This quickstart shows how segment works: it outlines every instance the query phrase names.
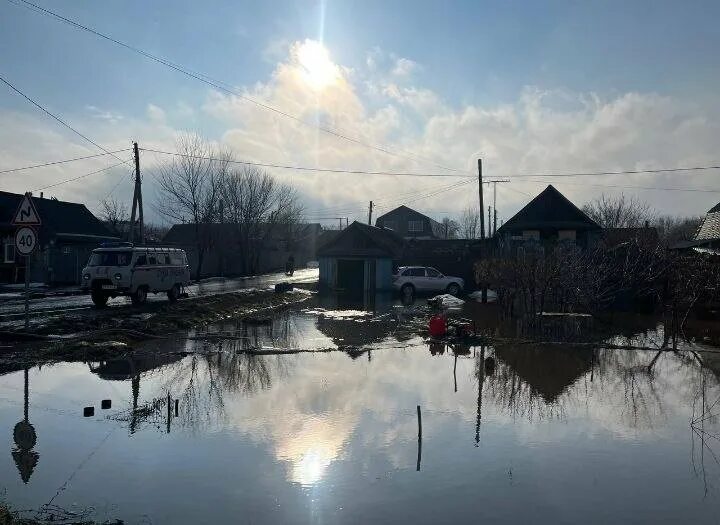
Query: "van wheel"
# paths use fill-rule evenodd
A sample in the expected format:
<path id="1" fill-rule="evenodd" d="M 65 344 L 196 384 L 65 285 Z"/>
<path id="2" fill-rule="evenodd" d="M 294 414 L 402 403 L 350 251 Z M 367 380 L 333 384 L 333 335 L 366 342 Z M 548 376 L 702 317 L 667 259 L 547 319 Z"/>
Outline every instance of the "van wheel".
<path id="1" fill-rule="evenodd" d="M 133 305 L 140 305 L 146 302 L 147 298 L 147 288 L 143 286 L 138 288 L 137 288 L 136 292 L 131 296 L 131 300 Z"/>
<path id="2" fill-rule="evenodd" d="M 456 283 L 452 283 L 448 285 L 447 289 L 447 293 L 451 295 L 455 296 L 459 295 L 460 291 L 460 286 Z"/>
<path id="3" fill-rule="evenodd" d="M 109 298 L 108 295 L 99 290 L 93 290 L 91 293 L 91 298 L 94 305 L 100 308 L 105 307 Z"/>
<path id="4" fill-rule="evenodd" d="M 179 299 L 181 291 L 180 292 L 180 287 L 177 283 L 167 292 L 168 300 L 171 302 L 175 302 Z"/>
<path id="5" fill-rule="evenodd" d="M 412 297 L 415 293 L 415 288 L 412 284 L 406 283 L 408 284 L 404 284 L 401 288 L 401 293 L 403 297 Z"/>

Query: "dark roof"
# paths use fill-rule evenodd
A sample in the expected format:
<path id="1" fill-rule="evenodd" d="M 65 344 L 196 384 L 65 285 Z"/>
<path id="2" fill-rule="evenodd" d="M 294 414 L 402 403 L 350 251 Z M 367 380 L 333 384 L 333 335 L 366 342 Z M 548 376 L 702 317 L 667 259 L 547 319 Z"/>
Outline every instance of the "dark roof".
<path id="1" fill-rule="evenodd" d="M 503 224 L 497 231 L 501 232 L 511 230 L 534 229 L 541 229 L 545 228 L 556 229 L 599 230 L 600 226 L 550 184 L 545 189 L 516 214 Z"/>
<path id="2" fill-rule="evenodd" d="M 239 242 L 239 229 L 236 224 L 228 223 L 205 223 L 199 225 L 199 231 L 201 236 L 205 238 L 209 238 L 210 243 L 217 241 L 225 243 Z M 176 244 L 196 244 L 196 224 L 177 224 L 172 226 L 163 239 L 163 243 Z M 321 225 L 315 223 L 299 224 L 296 232 L 297 236 L 296 241 L 311 242 L 313 238 L 320 235 L 321 231 Z M 281 235 L 284 233 L 278 228 L 273 232 Z"/>
<path id="3" fill-rule="evenodd" d="M 115 238 L 101 221 L 97 218 L 82 204 L 43 198 L 32 197 L 32 199 L 42 221 L 42 226 L 40 230 L 41 238 L 53 235 L 69 234 L 75 236 L 81 235 L 88 236 L 95 236 L 105 238 Z M 0 191 L 0 225 L 5 228 L 11 228 L 10 224 L 22 200 L 24 195 Z"/>
<path id="4" fill-rule="evenodd" d="M 405 214 L 409 214 L 417 216 L 428 220 L 431 225 L 438 227 L 442 227 L 441 223 L 422 213 L 415 210 L 404 205 L 402 205 L 384 214 L 377 217 L 376 221 L 376 225 L 381 221 L 385 219 L 390 216 L 400 213 Z"/>
<path id="5" fill-rule="evenodd" d="M 404 243 L 403 239 L 391 230 L 367 225 L 356 221 L 343 231 L 337 234 L 335 238 L 324 244 L 318 250 L 318 256 L 323 257 L 345 256 L 356 257 L 387 257 L 396 258 L 400 256 Z"/>

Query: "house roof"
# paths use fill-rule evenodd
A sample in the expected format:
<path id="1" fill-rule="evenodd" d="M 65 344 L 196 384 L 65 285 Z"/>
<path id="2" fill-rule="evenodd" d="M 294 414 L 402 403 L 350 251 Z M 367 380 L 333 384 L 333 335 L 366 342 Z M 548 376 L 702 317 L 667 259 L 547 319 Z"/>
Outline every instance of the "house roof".
<path id="1" fill-rule="evenodd" d="M 440 227 L 442 226 L 442 224 L 428 216 L 417 211 L 404 205 L 402 205 L 384 214 L 377 217 L 376 221 L 376 225 L 381 221 L 394 214 L 401 213 L 408 213 L 414 214 L 428 220 L 431 224 Z"/>
<path id="2" fill-rule="evenodd" d="M 211 242 L 216 241 L 220 241 L 224 243 L 237 242 L 239 237 L 239 232 L 237 224 L 227 223 L 205 223 L 199 225 L 198 230 L 203 237 L 209 237 Z M 196 241 L 196 224 L 177 224 L 172 226 L 163 239 L 163 243 L 176 244 L 194 244 Z M 307 224 L 300 224 L 297 232 L 297 240 L 309 241 L 314 237 L 320 234 L 321 226 L 316 223 L 309 223 Z"/>
<path id="3" fill-rule="evenodd" d="M 516 214 L 498 228 L 498 232 L 513 230 L 550 228 L 555 229 L 599 230 L 600 226 L 596 223 L 561 193 L 553 185 L 548 185 L 546 189 L 541 192 Z"/>
<path id="4" fill-rule="evenodd" d="M 720 239 L 720 203 L 719 203 L 710 209 L 702 221 L 695 236 L 695 240 L 701 241 L 704 240 L 715 240 Z"/>
<path id="5" fill-rule="evenodd" d="M 400 256 L 404 243 L 403 239 L 391 230 L 368 225 L 356 221 L 318 249 L 318 256 L 325 257 L 347 256 L 352 257 L 387 257 L 396 258 Z"/>
<path id="6" fill-rule="evenodd" d="M 82 204 L 43 198 L 32 197 L 32 200 L 42 221 L 42 226 L 40 230 L 41 237 L 52 235 L 61 235 L 65 234 L 98 237 L 111 239 L 115 238 L 102 222 L 96 217 Z M 25 195 L 0 191 L 0 226 L 6 229 L 11 227 L 11 221 Z"/>

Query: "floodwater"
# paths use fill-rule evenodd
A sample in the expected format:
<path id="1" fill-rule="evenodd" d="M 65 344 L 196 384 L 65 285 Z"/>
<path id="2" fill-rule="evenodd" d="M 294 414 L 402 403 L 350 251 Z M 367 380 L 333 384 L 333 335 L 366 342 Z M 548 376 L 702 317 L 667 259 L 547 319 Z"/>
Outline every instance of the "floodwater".
<path id="1" fill-rule="evenodd" d="M 696 353 L 613 350 L 597 346 L 540 346 L 508 342 L 484 347 L 428 346 L 402 318 L 403 307 L 383 313 L 331 309 L 315 303 L 279 316 L 270 327 L 227 324 L 211 330 L 233 334 L 233 340 L 185 341 L 179 346 L 189 354 L 87 363 L 65 363 L 0 375 L 0 491 L 15 509 L 37 509 L 46 504 L 77 512 L 86 511 L 93 519 L 121 519 L 128 523 L 434 523 L 457 522 L 598 523 L 717 522 L 720 509 L 720 387 L 720 355 L 700 346 Z M 662 326 L 653 320 L 633 332 L 626 326 L 609 341 L 651 347 L 662 339 Z M 237 352 L 245 346 L 272 350 L 305 349 L 316 353 L 251 356 Z M 17 423 L 23 422 L 27 379 L 27 421 L 33 426 L 36 442 L 26 435 L 12 436 Z M 85 406 L 94 406 L 94 416 L 82 417 Z M 103 399 L 112 400 L 110 409 L 101 409 Z M 418 405 L 423 429 L 419 437 Z"/>

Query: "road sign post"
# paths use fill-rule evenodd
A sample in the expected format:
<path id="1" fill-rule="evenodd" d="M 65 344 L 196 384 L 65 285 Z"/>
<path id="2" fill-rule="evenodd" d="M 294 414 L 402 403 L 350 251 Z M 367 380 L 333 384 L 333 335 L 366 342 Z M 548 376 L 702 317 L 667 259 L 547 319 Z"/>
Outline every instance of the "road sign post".
<path id="1" fill-rule="evenodd" d="M 25 262 L 25 329 L 29 330 L 29 295 L 30 273 L 30 256 L 36 248 L 38 240 L 37 232 L 33 228 L 41 225 L 41 221 L 40 216 L 33 202 L 31 193 L 26 193 L 12 220 L 12 225 L 17 226 L 15 237 L 15 247 L 16 251 L 19 255 L 24 256 Z"/>

